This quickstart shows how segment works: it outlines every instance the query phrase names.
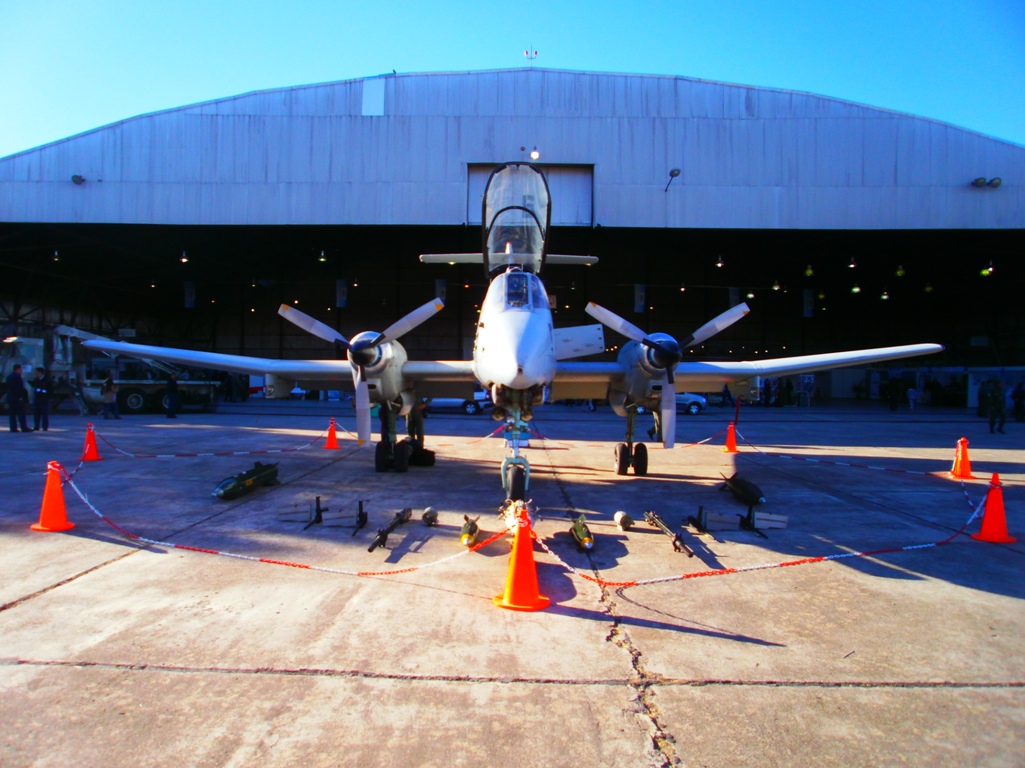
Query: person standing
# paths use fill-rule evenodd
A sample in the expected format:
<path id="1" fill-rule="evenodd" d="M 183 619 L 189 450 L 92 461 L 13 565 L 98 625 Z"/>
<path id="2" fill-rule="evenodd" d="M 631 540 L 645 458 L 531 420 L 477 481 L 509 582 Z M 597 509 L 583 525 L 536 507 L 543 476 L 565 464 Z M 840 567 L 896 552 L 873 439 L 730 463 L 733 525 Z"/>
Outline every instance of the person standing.
<path id="1" fill-rule="evenodd" d="M 169 378 L 167 384 L 167 418 L 177 418 L 176 412 L 178 407 L 178 374 L 172 373 Z"/>
<path id="2" fill-rule="evenodd" d="M 998 379 L 995 379 L 989 391 L 989 407 L 988 409 L 990 433 L 998 432 L 1003 434 L 1006 417 L 1006 409 L 1005 396 L 1002 381 Z"/>
<path id="3" fill-rule="evenodd" d="M 9 413 L 10 432 L 17 432 L 19 423 L 23 433 L 31 432 L 27 425 L 25 406 L 27 402 L 28 394 L 22 376 L 22 367 L 19 363 L 12 367 L 12 373 L 7 377 L 6 382 L 7 387 L 6 391 Z"/>
<path id="4" fill-rule="evenodd" d="M 34 390 L 33 415 L 33 421 L 34 431 L 48 431 L 49 423 L 50 400 L 54 387 L 54 383 L 43 367 L 36 367 L 36 377 L 30 382 Z"/>
<path id="5" fill-rule="evenodd" d="M 104 405 L 103 415 L 104 419 L 120 419 L 117 397 L 118 387 L 114 381 L 112 375 L 108 375 L 101 388 L 101 392 Z"/>
<path id="6" fill-rule="evenodd" d="M 906 395 L 909 405 L 910 410 L 914 411 L 916 407 L 918 400 L 918 391 L 916 387 L 912 386 L 907 389 Z"/>
<path id="7" fill-rule="evenodd" d="M 1011 396 L 1014 406 L 1014 417 L 1016 422 L 1020 422 L 1025 421 L 1025 384 L 1019 382 L 1012 392 Z"/>

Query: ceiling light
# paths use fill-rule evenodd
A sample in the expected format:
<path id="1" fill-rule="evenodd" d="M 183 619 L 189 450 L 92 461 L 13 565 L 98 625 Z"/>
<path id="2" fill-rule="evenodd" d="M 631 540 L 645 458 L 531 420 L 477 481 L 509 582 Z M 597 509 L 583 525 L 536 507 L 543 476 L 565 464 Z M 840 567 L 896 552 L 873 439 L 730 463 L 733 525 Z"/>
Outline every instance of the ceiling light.
<path id="1" fill-rule="evenodd" d="M 886 291 L 885 288 L 880 297 L 881 300 L 889 300 L 890 297 L 887 290 Z"/>
<path id="2" fill-rule="evenodd" d="M 810 277 L 814 275 L 814 271 L 812 265 L 809 264 L 804 271 L 804 275 L 807 277 Z"/>
<path id="3" fill-rule="evenodd" d="M 540 157 L 540 153 L 535 144 L 535 146 L 530 153 L 530 159 L 533 161 L 537 161 Z"/>
<path id="4" fill-rule="evenodd" d="M 853 294 L 858 294 L 862 291 L 861 290 L 858 284 L 854 284 L 850 292 Z"/>
<path id="5" fill-rule="evenodd" d="M 52 261 L 57 262 L 60 260 L 59 253 L 56 249 L 53 254 Z"/>
<path id="6" fill-rule="evenodd" d="M 897 270 L 896 268 L 895 275 L 898 277 L 903 277 L 906 273 L 906 272 L 902 265 L 898 265 Z"/>
<path id="7" fill-rule="evenodd" d="M 722 255 L 720 255 L 717 260 L 716 265 L 718 268 L 722 268 L 724 266 L 724 262 L 721 256 Z"/>
<path id="8" fill-rule="evenodd" d="M 779 291 L 781 287 L 778 281 L 779 280 L 775 280 L 772 286 L 772 290 L 775 291 Z"/>
<path id="9" fill-rule="evenodd" d="M 854 257 L 852 256 L 848 265 L 848 267 L 852 269 L 857 267 L 857 265 Z"/>

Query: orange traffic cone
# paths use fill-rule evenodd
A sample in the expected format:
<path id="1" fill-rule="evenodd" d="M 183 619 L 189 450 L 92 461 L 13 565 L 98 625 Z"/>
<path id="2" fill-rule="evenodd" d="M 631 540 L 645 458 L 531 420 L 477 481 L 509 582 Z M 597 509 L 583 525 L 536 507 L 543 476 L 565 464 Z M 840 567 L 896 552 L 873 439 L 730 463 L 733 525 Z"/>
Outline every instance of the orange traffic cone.
<path id="1" fill-rule="evenodd" d="M 75 524 L 68 521 L 65 506 L 61 482 L 61 467 L 58 462 L 52 461 L 48 463 L 48 472 L 46 485 L 44 491 L 39 522 L 30 526 L 32 530 L 47 532 L 59 532 L 74 528 Z"/>
<path id="2" fill-rule="evenodd" d="M 89 423 L 87 426 L 87 431 L 82 459 L 82 461 L 97 461 L 101 460 L 101 456 L 99 455 L 95 436 L 93 424 Z"/>
<path id="3" fill-rule="evenodd" d="M 495 597 L 493 600 L 496 606 L 519 611 L 534 611 L 546 608 L 550 602 L 549 598 L 540 594 L 538 584 L 535 564 L 533 558 L 533 545 L 530 522 L 525 508 L 521 506 L 517 519 L 517 526 L 515 531 L 512 551 L 510 557 L 504 594 Z"/>
<path id="4" fill-rule="evenodd" d="M 337 440 L 336 429 L 336 423 L 334 417 L 330 417 L 327 439 L 324 448 L 327 449 L 339 449 L 340 447 Z"/>
<path id="5" fill-rule="evenodd" d="M 735 422 L 730 422 L 728 428 L 726 442 L 723 452 L 735 453 L 739 452 L 736 443 L 735 426 Z"/>
<path id="6" fill-rule="evenodd" d="M 1001 483 L 997 473 L 993 473 L 986 499 L 981 528 L 979 532 L 971 535 L 973 539 L 993 543 L 1013 543 L 1018 540 L 1008 534 L 1007 530 Z"/>
<path id="7" fill-rule="evenodd" d="M 972 474 L 968 451 L 968 440 L 965 436 L 958 440 L 954 462 L 950 474 L 952 478 L 959 479 L 975 479 Z"/>

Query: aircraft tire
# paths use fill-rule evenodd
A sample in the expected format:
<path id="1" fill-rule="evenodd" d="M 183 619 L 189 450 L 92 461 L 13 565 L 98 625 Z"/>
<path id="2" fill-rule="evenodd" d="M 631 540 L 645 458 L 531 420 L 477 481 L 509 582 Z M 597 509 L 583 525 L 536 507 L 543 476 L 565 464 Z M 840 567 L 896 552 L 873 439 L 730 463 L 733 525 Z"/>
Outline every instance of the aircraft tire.
<path id="1" fill-rule="evenodd" d="M 508 498 L 513 501 L 520 501 L 524 500 L 526 489 L 526 472 L 523 466 L 516 465 L 510 465 L 507 469 L 507 476 Z"/>
<path id="2" fill-rule="evenodd" d="M 409 466 L 409 459 L 412 446 L 405 440 L 396 444 L 394 448 L 394 470 L 398 473 L 403 473 L 408 472 Z"/>
<path id="3" fill-rule="evenodd" d="M 388 471 L 390 460 L 390 444 L 384 441 L 380 441 L 375 448 L 375 471 L 380 473 Z"/>
<path id="4" fill-rule="evenodd" d="M 615 472 L 619 475 L 626 475 L 630 464 L 630 456 L 628 446 L 624 443 L 618 443 L 615 448 Z"/>
<path id="5" fill-rule="evenodd" d="M 634 474 L 637 476 L 646 476 L 648 467 L 648 457 L 647 448 L 644 443 L 638 443 L 634 445 L 633 462 Z"/>

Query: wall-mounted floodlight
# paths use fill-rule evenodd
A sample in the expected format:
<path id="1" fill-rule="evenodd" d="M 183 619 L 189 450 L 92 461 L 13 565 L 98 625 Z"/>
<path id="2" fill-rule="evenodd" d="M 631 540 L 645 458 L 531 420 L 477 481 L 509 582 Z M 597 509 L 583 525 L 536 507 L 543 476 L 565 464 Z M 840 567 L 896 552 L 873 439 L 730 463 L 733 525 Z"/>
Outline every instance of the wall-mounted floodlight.
<path id="1" fill-rule="evenodd" d="M 81 185 L 87 180 L 83 176 L 76 174 L 71 177 L 72 184 L 73 183 L 76 185 Z"/>
<path id="2" fill-rule="evenodd" d="M 978 188 L 983 188 L 986 184 L 986 179 L 983 177 L 978 177 L 971 182 L 971 186 Z"/>
<path id="3" fill-rule="evenodd" d="M 676 178 L 681 174 L 681 170 L 678 168 L 674 168 L 669 171 L 669 180 L 664 190 L 667 191 L 670 184 L 671 184 L 672 180 Z"/>
<path id="4" fill-rule="evenodd" d="M 536 144 L 530 153 L 530 159 L 533 161 L 537 161 L 540 157 L 540 153 Z"/>
<path id="5" fill-rule="evenodd" d="M 1000 177 L 994 177 L 987 182 L 988 187 L 996 189 L 1001 185 L 1002 181 Z"/>

